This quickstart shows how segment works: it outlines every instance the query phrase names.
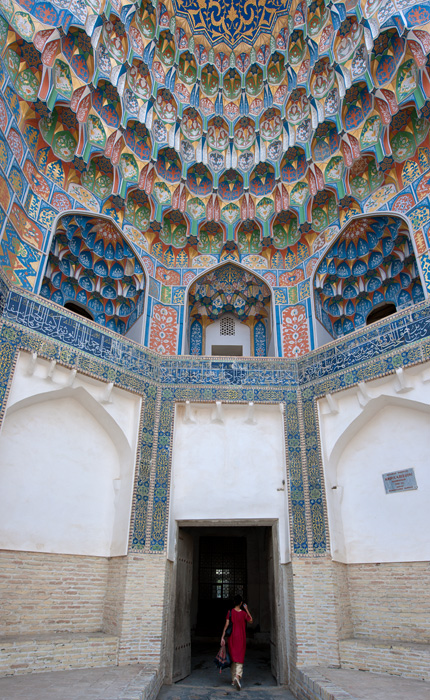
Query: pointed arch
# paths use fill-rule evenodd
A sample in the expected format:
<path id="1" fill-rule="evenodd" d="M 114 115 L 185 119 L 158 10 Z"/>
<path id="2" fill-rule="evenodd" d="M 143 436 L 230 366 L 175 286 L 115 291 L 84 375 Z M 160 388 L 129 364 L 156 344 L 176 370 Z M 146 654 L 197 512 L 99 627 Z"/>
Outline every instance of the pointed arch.
<path id="1" fill-rule="evenodd" d="M 400 396 L 394 396 L 387 394 L 380 394 L 379 396 L 370 399 L 363 409 L 348 425 L 336 440 L 327 458 L 329 465 L 337 464 L 343 451 L 349 443 L 352 437 L 368 423 L 379 411 L 387 406 L 393 406 L 416 410 L 430 415 L 430 405 L 418 400 Z"/>
<path id="2" fill-rule="evenodd" d="M 74 399 L 88 410 L 96 419 L 101 426 L 112 438 L 122 459 L 128 459 L 131 455 L 131 447 L 128 439 L 122 429 L 100 402 L 99 402 L 83 387 L 62 387 L 48 392 L 38 393 L 32 395 L 14 402 L 10 400 L 6 413 L 5 418 L 19 411 L 24 408 L 63 398 L 70 398 Z"/>
<path id="3" fill-rule="evenodd" d="M 54 219 L 38 284 L 38 293 L 64 307 L 67 302 L 75 302 L 89 308 L 96 322 L 122 334 L 126 334 L 135 324 L 138 319 L 146 317 L 147 301 L 148 275 L 142 256 L 135 245 L 110 216 L 102 214 L 72 209 L 61 213 Z M 63 234 L 73 219 L 91 222 L 93 227 L 90 232 L 97 230 L 94 239 L 99 235 L 99 229 L 109 227 L 110 233 L 104 242 L 105 233 L 100 233 L 100 240 L 88 248 L 90 235 L 86 238 L 80 235 L 84 250 L 73 251 L 75 263 L 66 264 L 66 269 L 57 270 L 55 268 L 58 262 L 57 258 L 67 260 L 67 245 L 60 245 L 61 252 L 54 252 L 54 248 L 63 223 L 65 227 Z M 52 286 L 50 277 L 53 273 L 52 264 L 61 277 L 61 292 Z M 80 255 L 84 252 L 89 259 L 89 264 L 81 265 L 80 260 L 76 264 L 76 255 Z M 117 269 L 110 278 L 108 265 Z M 123 259 L 118 257 L 118 245 L 123 254 Z M 74 273 L 76 265 L 80 268 L 79 275 Z M 94 296 L 95 291 L 100 292 L 97 302 Z M 80 285 L 81 276 L 85 281 L 85 286 Z M 125 290 L 121 282 L 122 278 L 126 280 Z M 97 310 L 90 305 L 97 304 L 101 308 Z M 111 243 L 106 241 L 112 237 L 117 239 Z M 112 255 L 106 256 L 110 245 Z M 100 301 L 100 297 L 105 300 L 104 306 Z M 107 268 L 100 272 L 97 267 Z M 101 292 L 101 286 L 105 289 L 106 293 Z M 66 292 L 62 291 L 64 282 Z M 129 267 L 132 260 L 136 263 Z M 78 224 L 83 229 L 84 224 Z"/>
<path id="4" fill-rule="evenodd" d="M 0 534 L 2 547 L 56 553 L 107 556 L 123 555 L 127 552 L 135 462 L 132 445 L 121 427 L 107 409 L 83 387 L 62 386 L 44 391 L 38 387 L 36 393 L 25 398 L 20 398 L 8 407 L 2 427 L 0 449 L 2 465 L 1 482 Z M 27 503 L 32 517 L 21 518 L 22 503 Z"/>
<path id="5" fill-rule="evenodd" d="M 348 563 L 419 560 L 428 558 L 429 548 L 424 526 L 423 503 L 428 497 L 430 485 L 426 457 L 429 448 L 428 429 L 430 422 L 430 405 L 418 397 L 395 396 L 385 393 L 373 398 L 359 411 L 338 436 L 330 450 L 323 458 L 332 556 L 334 560 Z M 414 467 L 419 488 L 397 496 L 385 494 L 383 475 L 405 469 Z M 412 443 L 405 442 L 402 430 L 411 437 Z M 423 443 L 417 438 L 424 434 Z"/>
<path id="6" fill-rule="evenodd" d="M 39 295 L 44 273 L 46 268 L 47 260 L 54 236 L 59 223 L 63 217 L 77 214 L 81 216 L 86 216 L 90 218 L 95 217 L 108 221 L 115 227 L 120 235 L 124 238 L 128 245 L 132 250 L 142 267 L 145 280 L 145 286 L 147 289 L 148 283 L 148 274 L 141 253 L 137 250 L 136 245 L 119 226 L 112 216 L 102 213 L 95 213 L 88 211 L 73 209 L 62 211 L 57 214 L 53 221 L 48 239 L 46 245 L 45 260 L 42 268 L 42 272 L 35 293 Z M 145 295 L 145 308 L 147 301 L 147 295 Z"/>
<path id="7" fill-rule="evenodd" d="M 318 322 L 328 336 L 329 332 L 317 318 L 315 297 L 316 289 L 316 279 L 318 274 L 320 274 L 320 267 L 322 262 L 330 253 L 347 231 L 354 223 L 360 220 L 386 218 L 397 219 L 402 223 L 411 245 L 414 253 L 419 279 L 423 291 L 424 299 L 428 298 L 428 293 L 419 261 L 418 253 L 410 221 L 406 216 L 400 213 L 388 211 L 381 212 L 361 213 L 350 218 L 341 228 L 324 252 L 312 273 L 310 280 L 311 290 L 311 304 L 313 331 L 314 338 L 318 337 Z M 330 340 L 335 340 L 336 336 L 332 336 Z M 316 341 L 315 348 L 320 345 Z M 320 343 L 321 346 L 326 343 Z"/>
<path id="8" fill-rule="evenodd" d="M 184 297 L 186 301 L 184 313 L 184 323 L 183 328 L 181 354 L 188 354 L 189 344 L 189 327 L 190 323 L 189 302 L 189 294 L 191 286 L 197 282 L 208 274 L 227 266 L 233 266 L 244 272 L 252 274 L 253 276 L 267 287 L 270 293 L 270 309 L 269 313 L 270 329 L 270 333 L 273 340 L 274 356 L 279 357 L 278 344 L 278 337 L 275 310 L 275 305 L 274 292 L 270 283 L 260 274 L 242 263 L 235 261 L 227 260 L 205 269 L 187 284 Z"/>

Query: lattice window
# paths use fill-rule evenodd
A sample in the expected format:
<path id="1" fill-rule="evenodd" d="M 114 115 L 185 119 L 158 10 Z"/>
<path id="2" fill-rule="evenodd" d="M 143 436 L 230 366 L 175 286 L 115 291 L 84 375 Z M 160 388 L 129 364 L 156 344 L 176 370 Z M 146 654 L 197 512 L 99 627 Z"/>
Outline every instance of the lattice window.
<path id="1" fill-rule="evenodd" d="M 233 318 L 227 317 L 222 317 L 220 323 L 220 336 L 235 336 L 235 322 Z"/>
<path id="2" fill-rule="evenodd" d="M 247 564 L 246 537 L 200 537 L 199 583 L 199 600 L 222 599 L 232 599 L 238 592 L 246 597 L 247 581 Z"/>

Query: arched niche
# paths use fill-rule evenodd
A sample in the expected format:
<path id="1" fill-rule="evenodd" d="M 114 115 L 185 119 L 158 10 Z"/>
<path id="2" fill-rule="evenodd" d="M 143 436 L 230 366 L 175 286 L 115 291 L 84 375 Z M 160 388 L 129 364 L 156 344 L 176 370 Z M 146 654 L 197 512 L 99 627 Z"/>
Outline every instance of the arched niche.
<path id="1" fill-rule="evenodd" d="M 317 346 L 346 335 L 379 319 L 377 313 L 373 313 L 378 307 L 393 311 L 399 311 L 424 300 L 425 295 L 413 241 L 407 221 L 399 215 L 386 213 L 356 216 L 349 221 L 323 256 L 314 273 L 312 286 L 313 292 L 314 328 Z"/>
<path id="2" fill-rule="evenodd" d="M 275 355 L 275 342 L 272 318 L 273 309 L 271 288 L 262 278 L 249 270 L 233 262 L 227 262 L 200 275 L 189 286 L 187 297 L 187 335 L 185 352 L 195 355 L 271 356 Z"/>
<path id="3" fill-rule="evenodd" d="M 430 449 L 430 405 L 422 401 L 384 394 L 370 400 L 352 421 L 344 427 L 330 448 L 328 448 L 329 436 L 323 434 L 322 441 L 326 446 L 324 457 L 324 468 L 332 555 L 335 560 L 350 563 L 412 561 L 428 560 L 430 552 L 427 534 L 427 504 L 430 493 L 430 475 L 427 466 L 427 456 Z M 386 494 L 382 474 L 403 470 L 410 467 L 414 468 L 418 486 L 417 490 Z M 339 400 L 339 421 L 349 409 Z"/>
<path id="4" fill-rule="evenodd" d="M 82 316 L 91 318 L 98 323 L 118 333 L 140 340 L 140 334 L 136 332 L 137 323 L 142 317 L 144 310 L 146 278 L 144 267 L 135 252 L 122 233 L 112 221 L 99 215 L 95 216 L 84 212 L 71 212 L 63 215 L 58 219 L 55 226 L 40 292 L 42 296 Z"/>
<path id="5" fill-rule="evenodd" d="M 128 541 L 134 471 L 134 454 L 128 439 L 119 424 L 97 400 L 83 387 L 66 386 L 31 395 L 10 402 L 3 422 L 0 440 L 0 548 L 5 549 L 96 556 L 116 556 L 126 554 Z"/>

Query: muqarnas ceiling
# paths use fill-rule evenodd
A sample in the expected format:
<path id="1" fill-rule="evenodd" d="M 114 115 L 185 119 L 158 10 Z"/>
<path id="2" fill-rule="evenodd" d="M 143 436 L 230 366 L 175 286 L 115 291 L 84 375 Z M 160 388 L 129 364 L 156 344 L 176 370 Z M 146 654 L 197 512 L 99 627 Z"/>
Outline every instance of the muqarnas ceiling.
<path id="1" fill-rule="evenodd" d="M 121 234 L 111 222 L 89 216 L 76 214 L 63 216 L 57 227 L 51 247 L 46 271 L 41 290 L 43 296 L 63 306 L 70 304 L 76 305 L 88 311 L 94 320 L 110 329 L 122 334 L 128 331 L 143 311 L 145 280 L 144 273 L 139 261 Z"/>
<path id="2" fill-rule="evenodd" d="M 377 307 L 390 304 L 399 310 L 424 300 L 424 295 L 412 243 L 407 226 L 400 218 L 388 216 L 378 216 L 359 219 L 350 223 L 340 237 L 324 256 L 317 268 L 314 283 L 317 316 L 333 337 L 339 337 L 365 325 L 369 314 Z"/>
<path id="3" fill-rule="evenodd" d="M 48 2 L 2 0 L 0 30 L 1 53 L 10 84 L 4 92 L 32 155 L 32 186 L 36 195 L 55 186 L 56 200 L 65 210 L 72 201 L 90 211 L 108 215 L 145 249 L 167 267 L 192 267 L 198 258 L 202 265 L 223 260 L 227 255 L 257 269 L 292 268 L 327 244 L 324 236 L 331 226 L 341 227 L 355 214 L 372 212 L 389 203 L 400 213 L 411 199 L 395 200 L 407 185 L 430 168 L 429 133 L 430 97 L 430 4 L 353 0 L 326 5 L 323 0 L 282 5 L 245 3 L 178 6 L 145 0 L 133 6 L 101 0 L 83 0 L 60 9 Z M 199 33 L 197 26 L 206 11 L 214 15 L 223 9 L 221 24 L 206 22 L 205 33 L 223 25 L 224 44 Z M 251 12 L 252 42 L 241 24 Z M 227 20 L 232 33 L 231 46 L 227 47 Z M 180 15 L 193 13 L 195 25 Z"/>

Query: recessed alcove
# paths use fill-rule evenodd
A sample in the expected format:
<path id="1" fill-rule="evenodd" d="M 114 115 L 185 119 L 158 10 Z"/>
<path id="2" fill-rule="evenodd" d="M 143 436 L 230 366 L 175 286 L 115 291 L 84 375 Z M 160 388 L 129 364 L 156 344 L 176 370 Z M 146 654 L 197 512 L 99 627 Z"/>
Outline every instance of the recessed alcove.
<path id="1" fill-rule="evenodd" d="M 382 303 L 382 304 L 375 306 L 366 318 L 366 325 L 370 325 L 397 312 L 397 309 L 395 303 Z"/>
<path id="2" fill-rule="evenodd" d="M 195 355 L 270 356 L 274 354 L 274 337 L 272 317 L 272 293 L 268 284 L 255 274 L 239 265 L 228 262 L 199 276 L 190 286 L 188 293 L 188 317 L 189 353 Z"/>
<path id="3" fill-rule="evenodd" d="M 69 301 L 64 304 L 64 308 L 65 308 L 74 313 L 90 320 L 94 320 L 94 317 L 87 308 L 82 305 Z"/>
<path id="4" fill-rule="evenodd" d="M 404 219 L 394 214 L 385 213 L 356 217 L 347 223 L 323 256 L 316 268 L 313 279 L 313 295 L 315 315 L 314 325 L 317 347 L 373 323 L 424 300 L 425 296 L 409 227 Z"/>

